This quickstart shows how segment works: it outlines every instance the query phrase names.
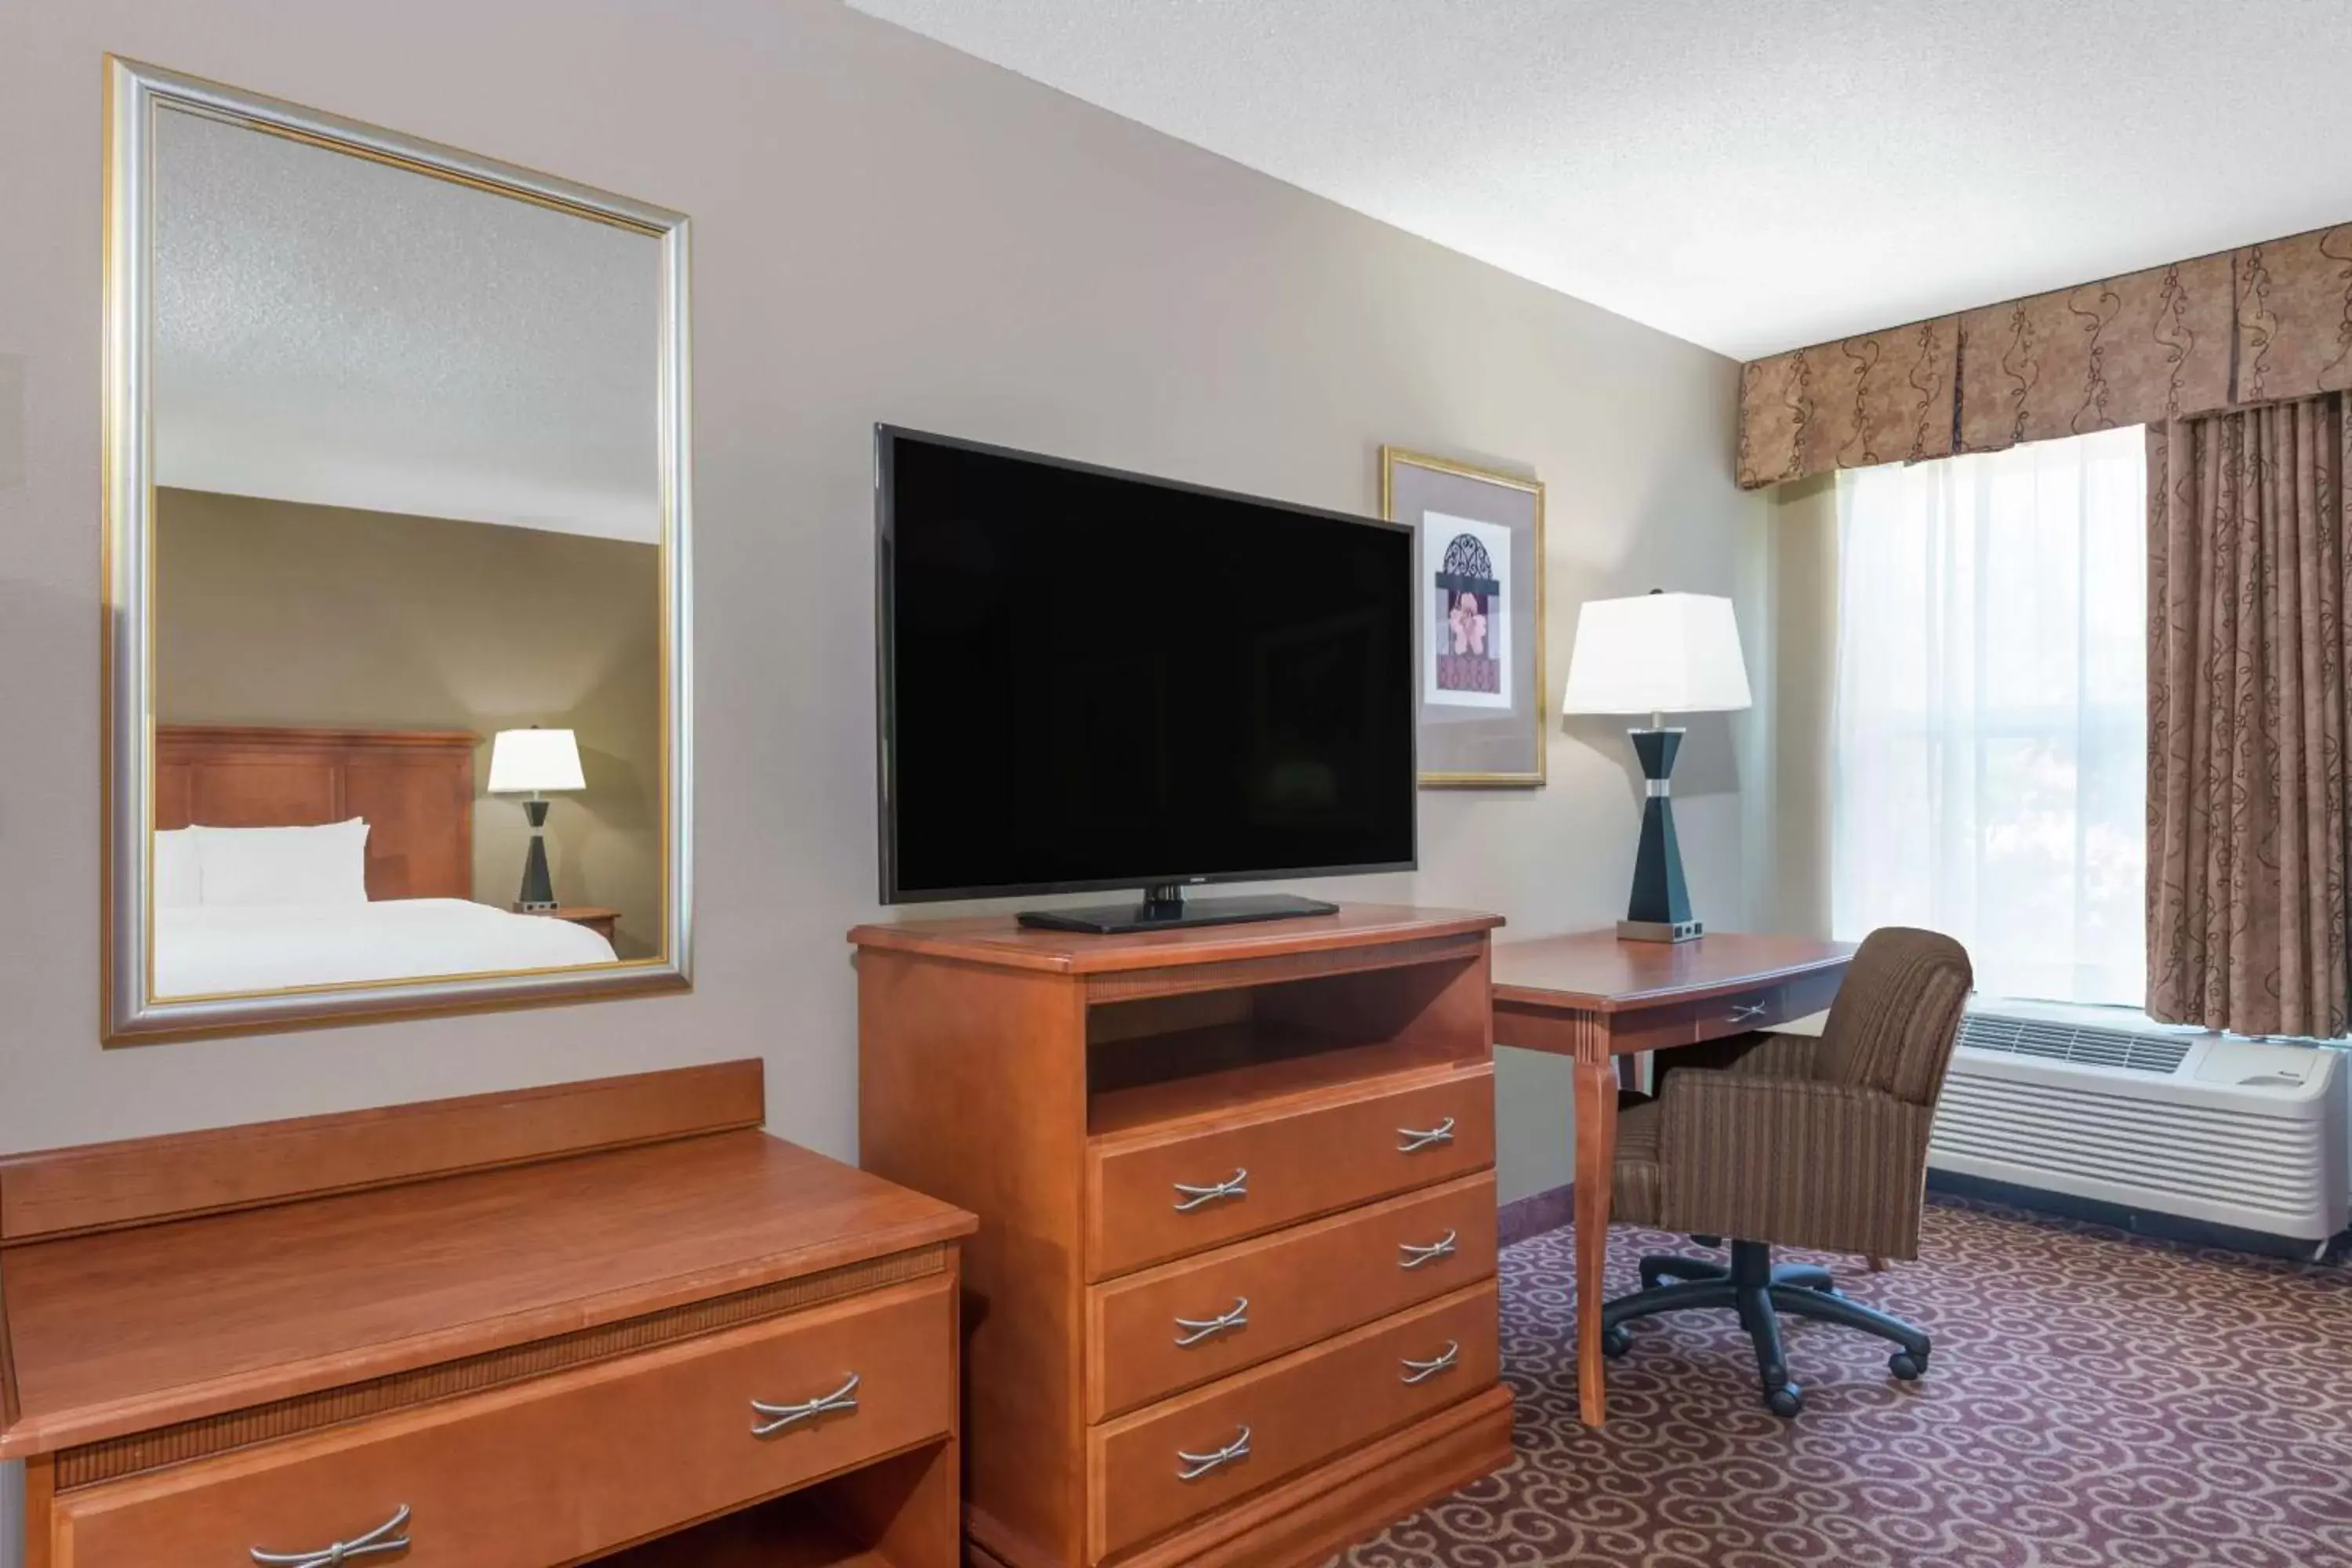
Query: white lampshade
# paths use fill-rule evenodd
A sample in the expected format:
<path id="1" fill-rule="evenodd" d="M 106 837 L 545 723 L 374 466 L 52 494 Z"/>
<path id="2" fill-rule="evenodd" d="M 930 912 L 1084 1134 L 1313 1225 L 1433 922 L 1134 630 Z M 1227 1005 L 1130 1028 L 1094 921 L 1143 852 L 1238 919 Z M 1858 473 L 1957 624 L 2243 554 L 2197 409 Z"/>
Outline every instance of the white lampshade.
<path id="1" fill-rule="evenodd" d="M 494 737 L 488 789 L 492 794 L 521 794 L 584 789 L 584 779 L 573 731 L 567 729 L 530 729 L 499 731 Z"/>
<path id="2" fill-rule="evenodd" d="M 1729 710 L 1749 708 L 1752 700 L 1742 658 L 1732 602 L 1726 597 L 1678 593 L 1656 593 L 1633 597 L 1591 601 L 1581 606 L 1561 710 L 1570 713 L 1627 714 Z"/>

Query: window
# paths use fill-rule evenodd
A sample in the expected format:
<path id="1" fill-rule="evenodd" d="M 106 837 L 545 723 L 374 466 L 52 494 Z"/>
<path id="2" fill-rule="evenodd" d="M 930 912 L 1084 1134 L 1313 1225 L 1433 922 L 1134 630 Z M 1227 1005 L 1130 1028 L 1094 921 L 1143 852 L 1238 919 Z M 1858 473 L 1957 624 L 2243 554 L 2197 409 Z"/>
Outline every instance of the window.
<path id="1" fill-rule="evenodd" d="M 1969 949 L 1981 994 L 2139 1006 L 2144 999 L 2145 434 L 2136 427 L 1925 463 L 1844 471 L 1839 478 L 1838 677 L 1832 735 L 1832 918 L 1835 935 L 1852 941 L 1884 924 L 1918 925 L 1950 932 Z"/>

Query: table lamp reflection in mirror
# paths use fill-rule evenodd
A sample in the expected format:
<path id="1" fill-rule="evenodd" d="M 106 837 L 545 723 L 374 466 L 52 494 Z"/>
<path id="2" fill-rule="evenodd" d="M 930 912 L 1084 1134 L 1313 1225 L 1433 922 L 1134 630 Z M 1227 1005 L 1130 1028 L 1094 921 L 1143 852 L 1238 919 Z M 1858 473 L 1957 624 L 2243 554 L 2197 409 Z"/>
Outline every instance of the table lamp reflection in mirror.
<path id="1" fill-rule="evenodd" d="M 533 728 L 500 731 L 494 737 L 488 792 L 494 795 L 528 795 L 523 804 L 530 831 L 520 891 L 514 906 L 518 911 L 551 911 L 557 908 L 542 836 L 549 803 L 544 797 L 548 792 L 575 792 L 584 789 L 584 777 L 572 730 Z"/>
<path id="2" fill-rule="evenodd" d="M 1620 938 L 1674 942 L 1697 938 L 1704 927 L 1692 914 L 1673 817 L 1668 781 L 1685 731 L 1664 725 L 1665 714 L 1746 710 L 1752 700 L 1729 598 L 1654 590 L 1647 595 L 1587 602 L 1580 609 L 1562 706 L 1563 713 L 1649 713 L 1650 727 L 1628 731 L 1646 780 L 1646 798 L 1627 917 L 1618 924 Z"/>

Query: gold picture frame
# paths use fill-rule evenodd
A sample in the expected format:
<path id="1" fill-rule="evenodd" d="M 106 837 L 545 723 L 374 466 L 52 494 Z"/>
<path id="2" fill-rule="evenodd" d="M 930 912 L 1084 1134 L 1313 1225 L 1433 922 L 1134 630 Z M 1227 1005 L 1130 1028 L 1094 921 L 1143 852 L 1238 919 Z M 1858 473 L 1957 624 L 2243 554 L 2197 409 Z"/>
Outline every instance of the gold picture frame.
<path id="1" fill-rule="evenodd" d="M 1538 788 L 1547 782 L 1546 685 L 1544 636 L 1544 484 L 1537 479 L 1386 445 L 1381 447 L 1381 516 L 1414 528 L 1415 668 L 1419 784 L 1426 788 Z M 1478 616 L 1482 648 L 1500 637 L 1496 690 L 1441 696 L 1437 569 L 1424 558 L 1425 519 L 1433 514 L 1456 521 L 1506 563 L 1491 566 L 1496 576 L 1486 615 Z M 1492 622 L 1494 600 L 1503 606 L 1502 620 Z"/>

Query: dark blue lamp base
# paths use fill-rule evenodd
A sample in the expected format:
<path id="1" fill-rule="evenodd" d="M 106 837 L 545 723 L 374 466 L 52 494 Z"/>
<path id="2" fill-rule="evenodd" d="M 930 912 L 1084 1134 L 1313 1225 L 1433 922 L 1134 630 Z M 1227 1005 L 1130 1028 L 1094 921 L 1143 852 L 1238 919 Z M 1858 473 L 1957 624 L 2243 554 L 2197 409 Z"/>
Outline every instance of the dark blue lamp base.
<path id="1" fill-rule="evenodd" d="M 1627 918 L 1617 924 L 1620 939 L 1675 942 L 1696 939 L 1703 933 L 1703 924 L 1693 918 L 1672 813 L 1668 781 L 1685 731 L 1661 728 L 1628 731 L 1648 784 Z"/>
<path id="2" fill-rule="evenodd" d="M 542 912 L 557 909 L 543 839 L 543 826 L 550 803 L 540 797 L 523 802 L 530 829 L 521 888 L 514 908 L 523 911 Z"/>

